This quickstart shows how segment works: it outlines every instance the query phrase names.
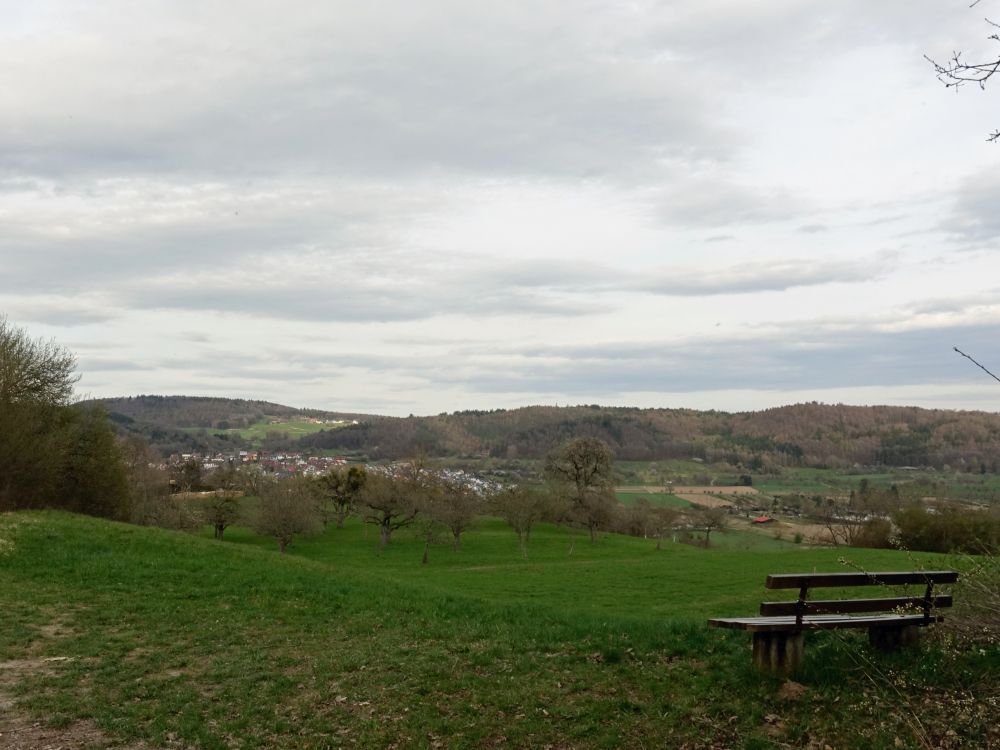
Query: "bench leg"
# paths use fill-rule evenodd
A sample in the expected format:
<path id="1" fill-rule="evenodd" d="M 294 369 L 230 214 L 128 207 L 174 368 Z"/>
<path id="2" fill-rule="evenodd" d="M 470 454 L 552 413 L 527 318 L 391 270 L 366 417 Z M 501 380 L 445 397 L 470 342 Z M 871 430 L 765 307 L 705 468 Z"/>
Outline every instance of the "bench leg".
<path id="1" fill-rule="evenodd" d="M 869 641 L 872 647 L 883 652 L 891 652 L 906 648 L 916 647 L 919 643 L 920 633 L 920 628 L 914 625 L 909 625 L 901 627 L 869 627 Z"/>
<path id="2" fill-rule="evenodd" d="M 804 644 L 804 632 L 753 632 L 753 664 L 760 671 L 788 676 L 793 674 L 799 670 L 803 662 Z"/>

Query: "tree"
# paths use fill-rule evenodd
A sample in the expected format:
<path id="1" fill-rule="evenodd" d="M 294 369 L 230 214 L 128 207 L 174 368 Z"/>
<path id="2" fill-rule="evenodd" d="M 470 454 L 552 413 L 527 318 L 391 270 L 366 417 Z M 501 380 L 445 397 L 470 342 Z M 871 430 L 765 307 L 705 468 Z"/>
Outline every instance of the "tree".
<path id="1" fill-rule="evenodd" d="M 365 522 L 375 525 L 379 528 L 380 538 L 380 547 L 385 547 L 389 542 L 393 532 L 414 522 L 419 513 L 423 495 L 426 491 L 426 478 L 421 476 L 422 469 L 415 467 L 402 476 L 389 476 L 377 474 L 370 474 L 361 495 L 361 511 Z"/>
<path id="2" fill-rule="evenodd" d="M 335 519 L 337 528 L 342 528 L 346 518 L 355 511 L 357 503 L 368 477 L 365 467 L 356 465 L 334 470 L 319 479 L 320 496 L 324 507 L 322 513 L 324 525 L 329 521 L 326 506 L 329 506 Z"/>
<path id="3" fill-rule="evenodd" d="M 453 540 L 453 549 L 458 550 L 461 546 L 461 534 L 471 527 L 482 504 L 480 498 L 470 486 L 463 482 L 449 479 L 443 479 L 433 483 L 424 494 L 424 503 L 423 512 L 450 532 Z"/>
<path id="4" fill-rule="evenodd" d="M 240 517 L 240 508 L 237 493 L 231 489 L 217 489 L 206 499 L 202 512 L 206 522 L 212 525 L 215 539 L 222 541 L 225 529 L 237 522 Z"/>
<path id="5" fill-rule="evenodd" d="M 5 315 L 0 320 L 0 408 L 15 404 L 67 405 L 72 397 L 73 386 L 80 378 L 75 374 L 76 358 L 65 348 L 49 341 L 31 339 L 24 330 L 10 324 Z"/>
<path id="6" fill-rule="evenodd" d="M 698 510 L 696 518 L 696 527 L 705 532 L 705 547 L 710 546 L 710 533 L 716 530 L 721 531 L 728 527 L 728 512 L 726 508 L 722 507 L 706 507 Z"/>
<path id="7" fill-rule="evenodd" d="M 657 539 L 656 550 L 662 549 L 662 542 L 663 538 L 673 527 L 676 522 L 679 515 L 678 509 L 667 506 L 654 506 L 651 510 L 650 529 Z"/>
<path id="8" fill-rule="evenodd" d="M 948 88 L 957 89 L 969 83 L 976 85 L 981 89 L 985 89 L 987 81 L 1000 71 L 1000 57 L 972 62 L 966 62 L 961 52 L 957 51 L 944 63 L 939 63 L 925 54 L 925 57 L 933 66 L 938 79 Z M 1000 140 L 1000 128 L 988 136 L 987 141 L 994 142 Z M 1000 33 L 995 32 L 987 36 L 989 40 L 1000 42 Z M 994 22 L 987 18 L 985 22 L 995 29 L 1000 29 L 1000 24 Z M 980 0 L 975 0 L 971 6 L 977 5 Z"/>
<path id="9" fill-rule="evenodd" d="M 311 480 L 304 477 L 297 477 L 286 480 L 272 480 L 262 484 L 260 495 L 261 499 L 259 512 L 254 526 L 258 533 L 274 537 L 278 541 L 279 551 L 283 554 L 296 535 L 311 534 L 318 531 L 320 524 L 315 507 L 315 489 Z"/>
<path id="10" fill-rule="evenodd" d="M 25 331 L 10 324 L 6 317 L 0 317 L 0 508 L 52 507 L 124 520 L 132 518 L 131 497 L 121 453 L 104 411 L 99 408 L 71 406 L 73 386 L 77 381 L 74 357 L 68 350 L 50 341 L 31 339 Z"/>
<path id="11" fill-rule="evenodd" d="M 527 558 L 527 547 L 533 525 L 549 516 L 552 508 L 551 500 L 548 494 L 541 490 L 517 486 L 506 489 L 495 496 L 492 501 L 494 512 L 506 521 L 518 537 L 522 555 Z"/>
<path id="12" fill-rule="evenodd" d="M 548 454 L 545 464 L 545 476 L 559 496 L 567 500 L 570 518 L 589 530 L 591 543 L 596 541 L 597 530 L 604 527 L 611 518 L 615 502 L 612 487 L 613 452 L 604 442 L 595 438 L 577 438 L 563 443 Z"/>
<path id="13" fill-rule="evenodd" d="M 192 456 L 179 464 L 172 465 L 169 470 L 171 484 L 177 492 L 196 492 L 203 489 L 202 464 Z"/>
<path id="14" fill-rule="evenodd" d="M 147 442 L 139 436 L 131 436 L 121 441 L 120 446 L 131 497 L 132 521 L 141 524 L 148 523 L 150 518 L 154 513 L 154 507 L 160 505 L 169 491 L 169 486 L 165 471 L 158 466 L 159 461 L 158 457 Z"/>

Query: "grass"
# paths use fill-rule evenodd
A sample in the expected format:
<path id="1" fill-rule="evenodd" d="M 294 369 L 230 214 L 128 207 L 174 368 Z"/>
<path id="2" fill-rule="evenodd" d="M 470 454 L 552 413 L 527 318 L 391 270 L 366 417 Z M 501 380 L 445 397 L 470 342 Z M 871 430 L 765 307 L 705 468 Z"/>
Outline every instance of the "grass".
<path id="1" fill-rule="evenodd" d="M 318 423 L 308 420 L 281 420 L 265 419 L 247 427 L 221 430 L 201 427 L 183 428 L 186 432 L 196 432 L 207 431 L 218 434 L 236 435 L 258 446 L 270 434 L 278 433 L 292 439 L 301 437 L 325 430 L 335 429 L 344 425 Z"/>
<path id="2" fill-rule="evenodd" d="M 633 505 L 637 499 L 646 499 L 651 505 L 658 506 L 665 506 L 681 508 L 688 508 L 692 506 L 690 502 L 670 493 L 654 492 L 616 492 L 617 499 L 624 505 Z"/>
<path id="3" fill-rule="evenodd" d="M 752 673 L 746 634 L 709 630 L 704 617 L 751 613 L 763 596 L 762 578 L 774 571 L 843 569 L 837 551 L 785 545 L 753 550 L 668 544 L 658 552 L 650 541 L 607 535 L 592 546 L 582 535 L 544 524 L 533 531 L 525 559 L 512 532 L 488 518 L 464 538 L 461 550 L 435 546 L 428 565 L 420 565 L 421 540 L 401 531 L 381 554 L 374 533 L 357 522 L 294 542 L 289 555 L 277 555 L 274 542 L 243 528 L 228 529 L 225 542 L 57 513 L 0 515 L 0 660 L 61 656 L 58 668 L 23 676 L 16 688 L 26 710 L 58 726 L 89 718 L 113 738 L 171 746 L 263 748 L 698 747 L 760 748 L 805 746 L 814 739 L 841 748 L 917 747 L 907 696 L 879 690 L 858 666 L 867 652 L 861 635 L 808 637 L 805 695 L 790 703 L 778 695 L 779 681 Z M 880 664 L 908 676 L 916 699 L 995 684 L 1000 675 L 1000 651 L 944 659 L 936 650 L 923 659 L 908 654 Z M 896 551 L 855 551 L 855 563 L 872 569 L 943 564 L 935 556 L 905 557 Z M 982 746 L 991 717 L 962 724 L 950 718 L 965 746 Z M 930 724 L 934 708 L 921 715 Z"/>

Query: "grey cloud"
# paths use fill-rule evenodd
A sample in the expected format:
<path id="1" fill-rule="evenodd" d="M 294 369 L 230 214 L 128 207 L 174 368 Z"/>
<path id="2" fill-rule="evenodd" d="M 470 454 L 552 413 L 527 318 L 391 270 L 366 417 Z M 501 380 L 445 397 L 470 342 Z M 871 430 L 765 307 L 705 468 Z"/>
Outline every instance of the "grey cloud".
<path id="1" fill-rule="evenodd" d="M 1000 238 L 1000 211 L 996 210 L 1000 202 L 1000 178 L 994 170 L 987 170 L 967 178 L 956 193 L 952 214 L 940 225 L 942 230 L 967 243 L 975 244 L 992 242 Z"/>
<path id="2" fill-rule="evenodd" d="M 531 392 L 581 394 L 626 394 L 630 392 L 686 392 L 728 389 L 775 390 L 969 382 L 975 376 L 951 354 L 952 345 L 996 339 L 1000 326 L 981 325 L 899 332 L 853 331 L 836 334 L 800 326 L 782 332 L 780 337 L 737 339 L 700 344 L 649 343 L 584 347 L 527 348 L 518 352 L 506 368 L 485 370 L 468 385 L 484 392 Z"/>
<path id="3" fill-rule="evenodd" d="M 659 61 L 655 50 L 642 56 L 624 53 L 631 32 L 600 20 L 618 14 L 614 6 L 591 5 L 592 24 L 581 24 L 576 10 L 557 2 L 527 6 L 431 4 L 386 6 L 374 11 L 352 3 L 302 3 L 293 14 L 276 15 L 265 7 L 241 6 L 237 15 L 208 13 L 202 21 L 171 13 L 137 23 L 126 5 L 117 13 L 74 12 L 75 23 L 108 47 L 38 45 L 8 44 L 8 54 L 22 63 L 25 81 L 46 80 L 44 91 L 18 90 L 6 115 L 13 125 L 0 133 L 0 151 L 6 164 L 27 174 L 64 174 L 68 170 L 261 174 L 288 172 L 395 175 L 431 169 L 582 176 L 650 173 L 650 166 L 664 157 L 716 158 L 731 149 L 732 133 L 711 124 L 708 94 L 696 75 Z M 74 67 L 65 75 L 67 55 Z"/>
<path id="4" fill-rule="evenodd" d="M 105 323 L 116 318 L 117 314 L 113 311 L 54 303 L 50 305 L 42 305 L 32 302 L 22 302 L 12 295 L 9 309 L 11 316 L 25 323 L 39 323 L 63 327 L 72 327 Z"/>
<path id="5" fill-rule="evenodd" d="M 825 232 L 828 230 L 828 226 L 821 224 L 806 224 L 798 227 L 797 231 L 807 234 L 815 234 Z"/>
<path id="6" fill-rule="evenodd" d="M 763 188 L 735 183 L 723 176 L 712 178 L 685 178 L 677 176 L 669 187 L 659 191 L 650 197 L 655 204 L 654 210 L 666 223 L 690 226 L 725 227 L 737 224 L 751 224 L 787 220 L 800 215 L 805 209 L 803 202 L 782 188 Z"/>

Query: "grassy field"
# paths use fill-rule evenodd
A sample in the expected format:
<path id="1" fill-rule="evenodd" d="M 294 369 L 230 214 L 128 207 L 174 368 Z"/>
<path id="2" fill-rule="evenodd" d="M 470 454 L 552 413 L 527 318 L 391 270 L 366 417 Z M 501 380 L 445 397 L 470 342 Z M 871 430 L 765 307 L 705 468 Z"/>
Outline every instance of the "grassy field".
<path id="1" fill-rule="evenodd" d="M 1000 677 L 1000 648 L 951 653 L 938 649 L 873 661 L 861 634 L 809 636 L 802 692 L 791 693 L 777 680 L 752 672 L 746 634 L 707 629 L 706 616 L 751 614 L 763 596 L 762 580 L 769 571 L 845 570 L 840 551 L 785 544 L 753 551 L 719 545 L 703 549 L 607 535 L 592 546 L 583 535 L 547 525 L 534 530 L 524 558 L 511 531 L 489 518 L 464 538 L 461 550 L 437 545 L 421 566 L 421 540 L 401 531 L 381 554 L 372 530 L 354 521 L 316 537 L 296 539 L 288 555 L 279 556 L 272 541 L 239 527 L 227 530 L 225 542 L 57 513 L 0 514 L 0 708 L 5 691 L 18 699 L 17 710 L 43 720 L 54 731 L 99 733 L 91 744 L 146 741 L 161 747 L 234 748 L 543 748 L 824 748 L 988 747 L 995 740 L 996 685 Z M 855 550 L 851 564 L 873 569 L 947 565 L 950 561 L 889 551 Z"/>
<path id="2" fill-rule="evenodd" d="M 651 505 L 658 506 L 665 506 L 681 508 L 686 508 L 691 507 L 691 503 L 688 501 L 669 493 L 655 492 L 615 492 L 617 498 L 623 505 L 632 505 L 637 499 L 646 499 Z"/>
<path id="3" fill-rule="evenodd" d="M 201 427 L 181 428 L 186 432 L 192 433 L 206 431 L 216 434 L 223 434 L 236 435 L 258 446 L 270 433 L 281 434 L 293 439 L 325 430 L 335 429 L 342 425 L 317 423 L 309 420 L 262 420 L 248 427 L 220 430 Z"/>

